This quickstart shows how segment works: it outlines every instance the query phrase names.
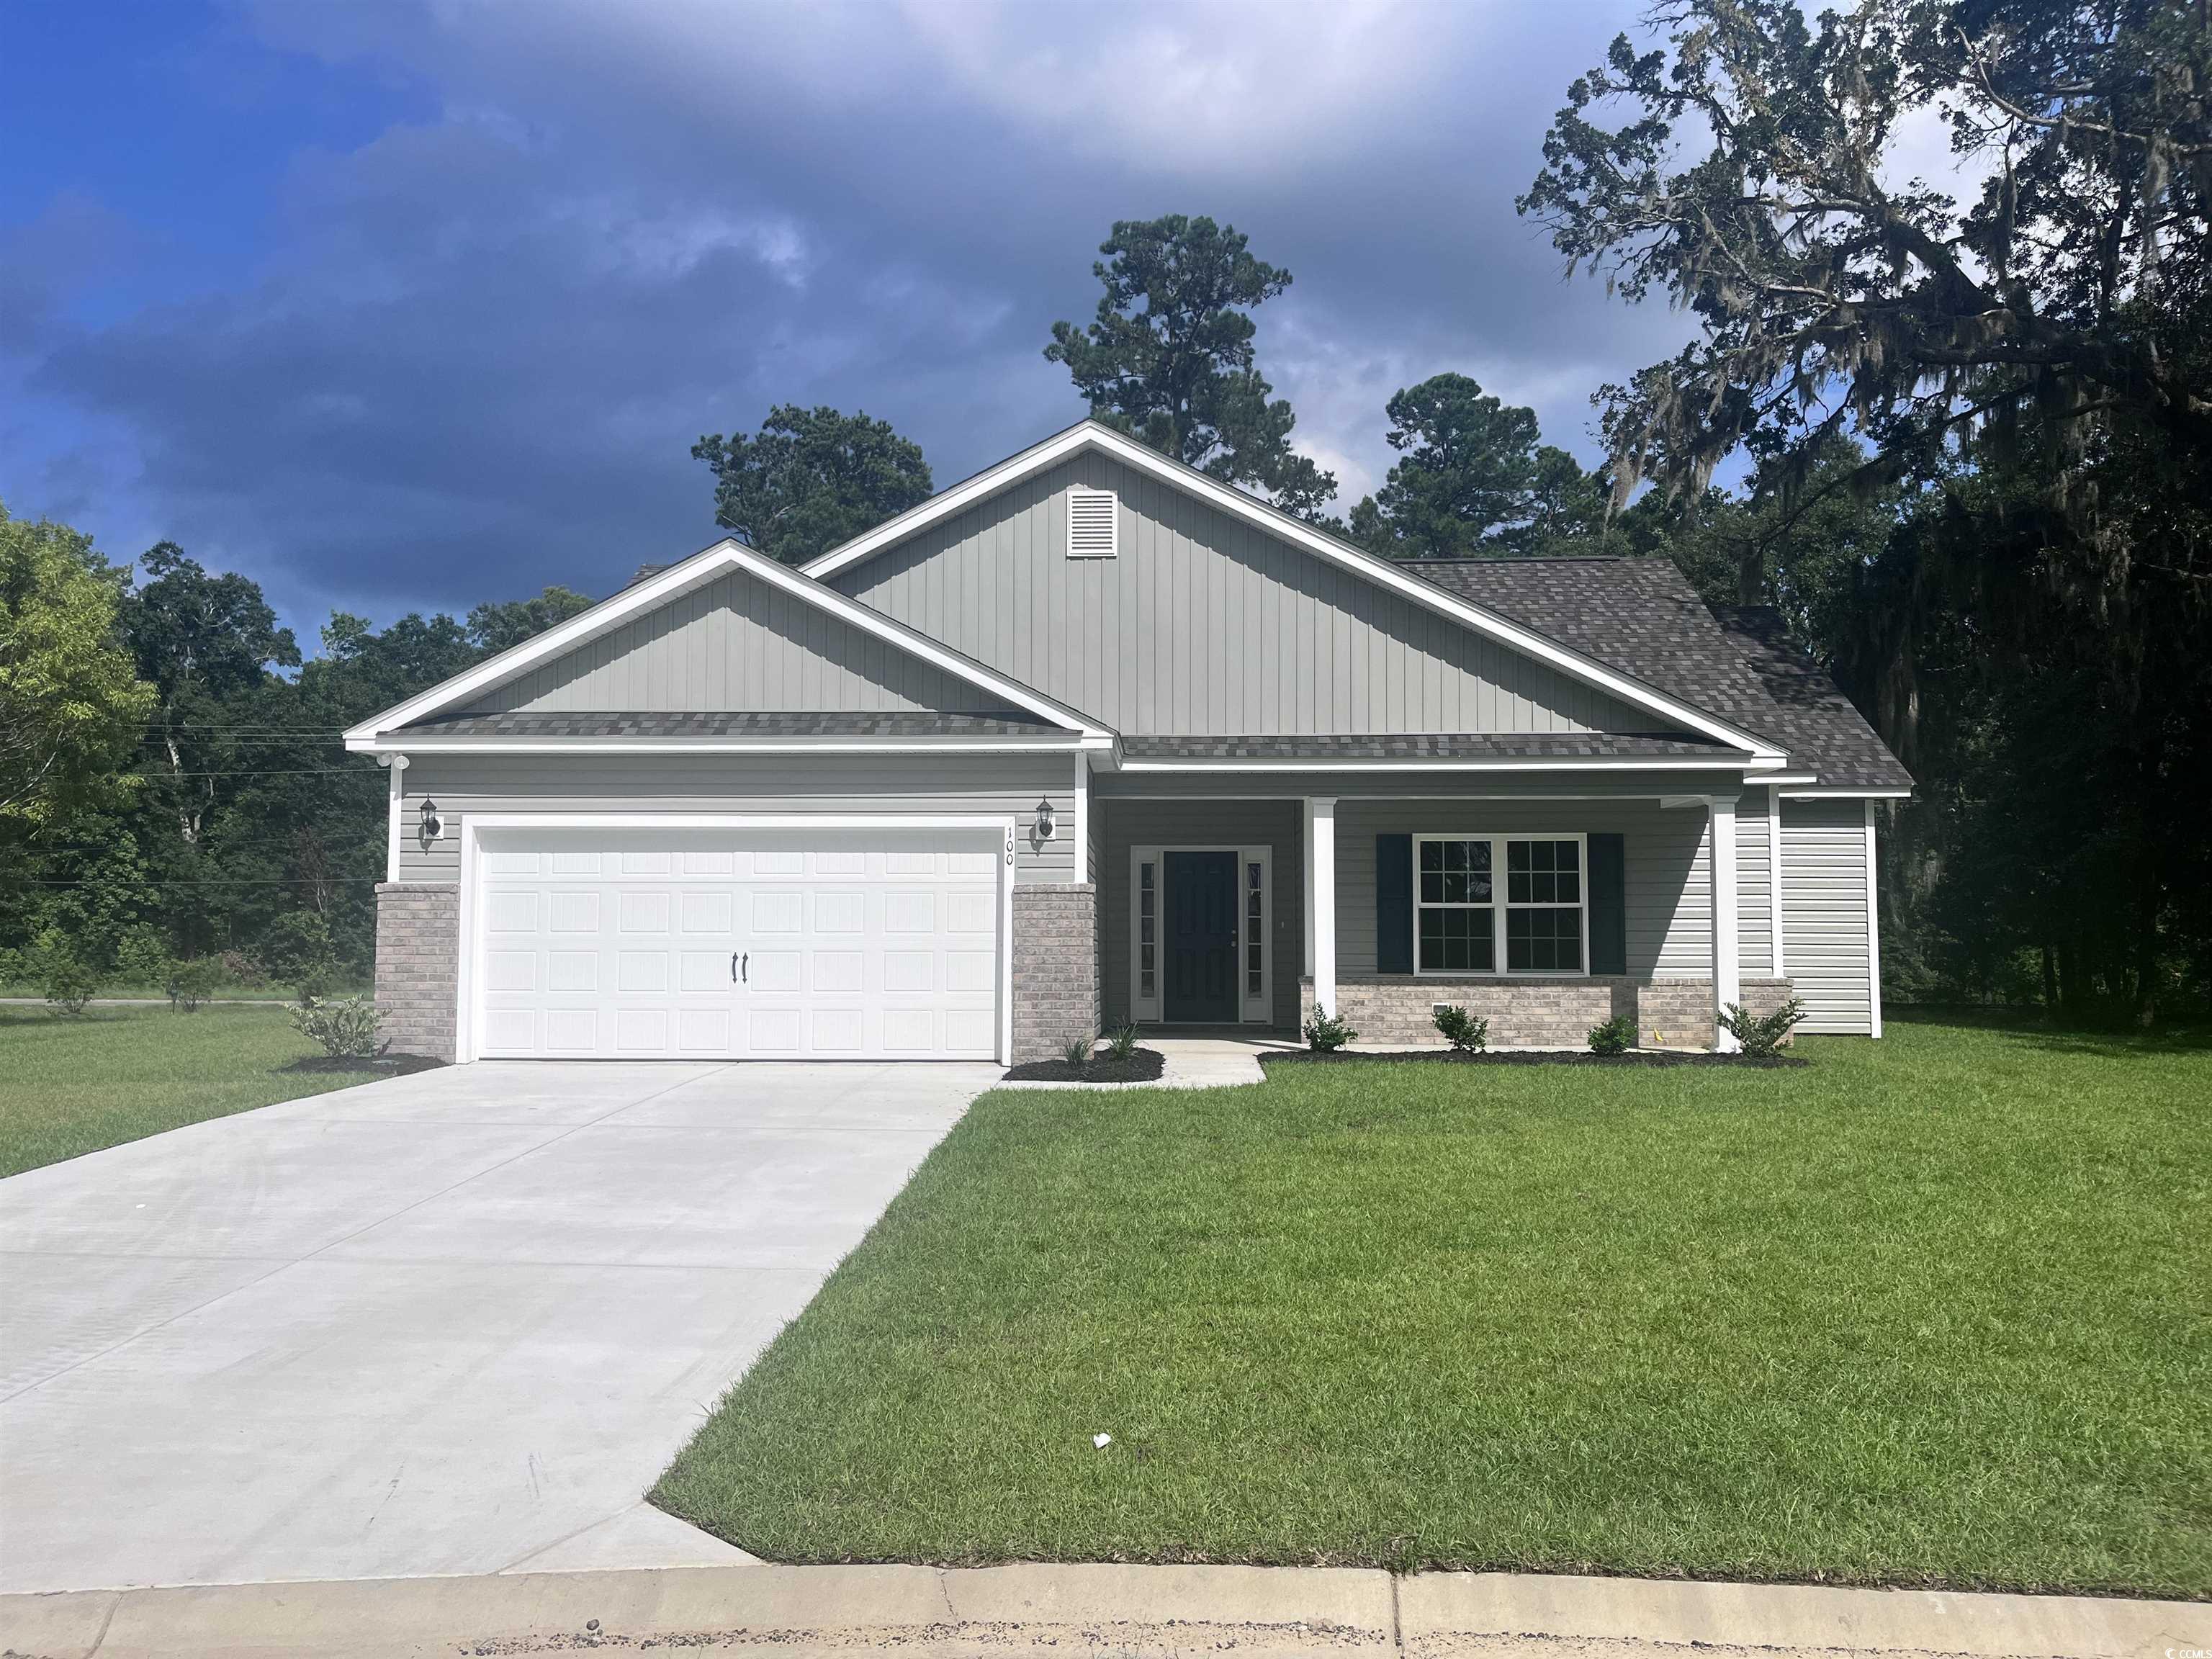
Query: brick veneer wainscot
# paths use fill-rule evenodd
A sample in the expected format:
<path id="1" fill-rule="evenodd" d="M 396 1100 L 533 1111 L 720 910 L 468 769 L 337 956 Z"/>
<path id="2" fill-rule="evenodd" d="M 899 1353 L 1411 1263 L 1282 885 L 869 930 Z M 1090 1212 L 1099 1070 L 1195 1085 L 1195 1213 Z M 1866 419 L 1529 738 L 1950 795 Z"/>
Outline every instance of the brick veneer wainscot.
<path id="1" fill-rule="evenodd" d="M 1338 1012 L 1359 1032 L 1362 1043 L 1434 1046 L 1443 1042 L 1433 1024 L 1433 1008 L 1439 1003 L 1460 1006 L 1489 1020 L 1492 1047 L 1582 1048 L 1591 1027 L 1619 1016 L 1636 1021 L 1641 1047 L 1710 1049 L 1714 1037 L 1711 981 L 1688 979 L 1645 980 L 1613 976 L 1577 979 L 1416 979 L 1408 975 L 1349 975 L 1338 981 Z M 1790 994 L 1788 980 L 1743 980 L 1743 1002 L 1754 1013 L 1771 1012 Z M 1314 1007 L 1311 982 L 1302 982 L 1302 1018 Z"/>
<path id="2" fill-rule="evenodd" d="M 379 1036 L 393 1052 L 416 1054 L 448 1061 L 455 1058 L 459 942 L 459 887 L 453 884 L 380 884 L 377 888 L 378 921 L 375 961 L 375 1000 L 384 1017 Z"/>
<path id="3" fill-rule="evenodd" d="M 1057 1057 L 1071 1038 L 1098 1031 L 1097 887 L 1092 884 L 1021 884 L 1013 887 L 1012 922 L 1013 1064 Z"/>

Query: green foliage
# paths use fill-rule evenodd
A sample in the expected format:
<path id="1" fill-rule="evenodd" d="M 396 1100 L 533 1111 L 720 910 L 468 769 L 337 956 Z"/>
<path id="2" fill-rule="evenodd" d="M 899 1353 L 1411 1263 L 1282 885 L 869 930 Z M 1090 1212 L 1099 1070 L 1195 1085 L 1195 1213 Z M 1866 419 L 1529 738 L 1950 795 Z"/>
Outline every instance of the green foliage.
<path id="1" fill-rule="evenodd" d="M 1084 1033 L 1068 1039 L 1063 1046 L 1062 1058 L 1066 1065 L 1077 1069 L 1087 1068 L 1091 1060 L 1096 1040 L 1091 1033 Z"/>
<path id="2" fill-rule="evenodd" d="M 1356 1040 L 1359 1034 L 1338 1014 L 1326 1013 L 1317 1008 L 1304 1022 L 1301 1030 L 1310 1049 L 1323 1052 L 1333 1052 Z"/>
<path id="3" fill-rule="evenodd" d="M 1109 1056 L 1115 1061 L 1126 1061 L 1132 1057 L 1139 1044 L 1139 1032 L 1133 1022 L 1126 1022 L 1108 1034 L 1106 1042 Z"/>
<path id="4" fill-rule="evenodd" d="M 1626 1053 L 1635 1046 L 1638 1036 L 1636 1023 L 1632 1018 L 1617 1016 L 1589 1029 L 1587 1040 L 1591 1052 L 1602 1056 L 1614 1056 Z"/>
<path id="5" fill-rule="evenodd" d="M 1448 372 L 1396 393 L 1388 403 L 1389 442 L 1402 454 L 1376 495 L 1362 501 L 1351 514 L 1350 533 L 1372 550 L 1397 558 L 1453 558 L 1556 551 L 1559 544 L 1602 532 L 1605 503 L 1601 486 L 1565 452 L 1540 443 L 1537 418 L 1532 409 L 1504 405 L 1466 375 Z"/>
<path id="6" fill-rule="evenodd" d="M 221 987 L 224 977 L 219 960 L 207 957 L 177 961 L 171 965 L 166 979 L 166 988 L 173 1007 L 181 1012 L 193 1012 Z"/>
<path id="7" fill-rule="evenodd" d="M 757 435 L 703 435 L 693 447 L 693 457 L 707 463 L 716 476 L 716 522 L 739 533 L 757 550 L 787 564 L 802 564 L 923 501 L 933 493 L 932 475 L 920 447 L 900 436 L 888 422 L 822 406 L 809 410 L 787 404 L 772 409 Z"/>
<path id="8" fill-rule="evenodd" d="M 123 769 L 135 747 L 155 693 L 139 679 L 116 634 L 119 574 L 93 551 L 89 538 L 62 526 L 11 519 L 0 504 L 0 822 L 47 835 L 65 829 L 87 811 L 122 803 L 131 784 Z"/>
<path id="9" fill-rule="evenodd" d="M 1788 1041 L 1792 1029 L 1805 1018 L 1802 1000 L 1793 995 L 1774 1011 L 1763 1017 L 1752 1016 L 1743 1005 L 1735 1002 L 1725 1006 L 1717 1024 L 1736 1039 L 1741 1051 L 1748 1057 L 1772 1058 Z"/>
<path id="10" fill-rule="evenodd" d="M 2016 997 L 2148 1020 L 2179 1002 L 2212 1003 L 2212 34 L 2197 9 L 2160 3 L 1957 6 L 1946 0 L 1887 0 L 1814 18 L 1788 0 L 1693 0 L 1654 15 L 1665 42 L 1640 56 L 1625 37 L 1570 90 L 1522 209 L 1550 226 L 1557 249 L 1632 302 L 1663 293 L 1694 319 L 1698 335 L 1681 352 L 1600 393 L 1618 503 L 1649 477 L 1662 486 L 1620 515 L 1624 535 L 1674 556 L 1711 600 L 1775 605 L 1922 782 L 1884 840 L 1885 974 L 1894 995 Z M 1948 125 L 1966 187 L 1899 178 L 1905 136 L 1932 118 Z M 1720 501 L 1708 486 L 1714 465 L 1740 446 L 1755 464 L 1747 495 Z"/>
<path id="11" fill-rule="evenodd" d="M 1285 510 L 1316 520 L 1335 492 L 1335 478 L 1289 447 L 1295 414 L 1256 368 L 1251 310 L 1289 287 L 1291 275 L 1251 255 L 1246 236 L 1207 217 L 1170 215 L 1153 221 L 1116 221 L 1092 269 L 1104 289 L 1090 326 L 1055 321 L 1046 358 L 1066 364 L 1095 418 L 1220 480 L 1269 492 Z"/>
<path id="12" fill-rule="evenodd" d="M 326 918 L 313 911 L 293 911 L 277 916 L 264 932 L 258 945 L 258 959 L 264 971 L 278 979 L 303 984 L 327 981 L 337 966 Z"/>
<path id="13" fill-rule="evenodd" d="M 497 654 L 529 640 L 592 607 L 594 600 L 561 585 L 550 585 L 533 599 L 502 603 L 483 603 L 471 608 L 465 626 L 472 646 L 485 655 Z"/>
<path id="14" fill-rule="evenodd" d="M 382 1016 L 369 996 L 360 995 L 329 1001 L 308 996 L 288 1010 L 295 1029 L 322 1047 L 326 1055 L 334 1058 L 372 1058 L 384 1051 L 377 1041 Z"/>
<path id="15" fill-rule="evenodd" d="M 101 986 L 101 976 L 64 945 L 52 945 L 40 953 L 41 990 L 52 1012 L 58 1017 L 81 1018 Z"/>
<path id="16" fill-rule="evenodd" d="M 1487 1047 L 1488 1022 L 1487 1018 L 1472 1016 L 1464 1007 L 1449 1005 L 1435 1008 L 1433 1014 L 1434 1024 L 1455 1051 L 1468 1053 L 1482 1052 Z"/>

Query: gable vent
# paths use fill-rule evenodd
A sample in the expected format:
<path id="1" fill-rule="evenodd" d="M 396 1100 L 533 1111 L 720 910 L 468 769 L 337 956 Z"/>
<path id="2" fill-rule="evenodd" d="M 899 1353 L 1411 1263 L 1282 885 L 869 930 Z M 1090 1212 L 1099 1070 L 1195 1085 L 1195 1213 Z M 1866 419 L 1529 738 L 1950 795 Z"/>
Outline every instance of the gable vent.
<path id="1" fill-rule="evenodd" d="M 1117 556 L 1117 499 L 1112 491 L 1077 487 L 1070 489 L 1068 503 L 1068 556 L 1077 558 L 1107 558 Z"/>

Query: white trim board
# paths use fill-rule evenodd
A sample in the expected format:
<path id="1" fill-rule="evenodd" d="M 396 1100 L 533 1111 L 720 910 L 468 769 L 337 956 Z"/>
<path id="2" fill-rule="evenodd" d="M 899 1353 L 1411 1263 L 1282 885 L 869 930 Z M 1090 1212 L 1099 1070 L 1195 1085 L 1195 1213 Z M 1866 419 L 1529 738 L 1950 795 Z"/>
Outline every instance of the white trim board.
<path id="1" fill-rule="evenodd" d="M 1740 753 L 1711 758 L 1550 757 L 1520 759 L 1425 759 L 1395 761 L 1303 759 L 1280 760 L 1122 760 L 1117 770 L 1130 773 L 1212 774 L 1216 773 L 1471 772 L 1585 772 L 1758 771 L 1756 760 Z"/>
<path id="2" fill-rule="evenodd" d="M 344 733 L 349 750 L 374 750 L 384 745 L 396 730 L 488 690 L 611 631 L 634 616 L 653 610 L 733 569 L 752 576 L 949 673 L 1069 731 L 1111 738 L 1110 729 L 807 577 L 731 538 L 726 538 L 535 637 L 361 723 Z"/>
<path id="3" fill-rule="evenodd" d="M 404 742 L 406 752 L 416 754 L 530 753 L 665 754 L 907 754 L 939 752 L 968 754 L 1066 754 L 1095 745 L 1074 733 L 1032 740 L 998 737 L 973 738 L 757 739 L 501 737 L 477 736 L 442 739 L 410 732 L 386 734 L 390 744 Z"/>
<path id="4" fill-rule="evenodd" d="M 458 952 L 455 1000 L 455 1063 L 475 1060 L 476 1000 L 477 994 L 476 916 L 477 866 L 479 835 L 485 830 L 687 830 L 717 829 L 759 831 L 906 830 L 986 831 L 1002 840 L 1003 854 L 999 861 L 999 1064 L 1012 1065 L 1012 1036 L 1013 889 L 1016 884 L 1016 820 L 1010 817 L 975 814 L 805 814 L 553 811 L 470 813 L 460 819 L 458 884 Z"/>
<path id="5" fill-rule="evenodd" d="M 802 567 L 805 576 L 822 581 L 1021 481 L 1085 451 L 1096 451 L 1166 483 L 1294 545 L 1614 696 L 1772 763 L 1782 762 L 1784 753 L 1766 739 L 1723 721 L 1546 636 L 1326 534 L 1280 510 L 1168 458 L 1096 421 L 1086 420 L 950 489 Z"/>

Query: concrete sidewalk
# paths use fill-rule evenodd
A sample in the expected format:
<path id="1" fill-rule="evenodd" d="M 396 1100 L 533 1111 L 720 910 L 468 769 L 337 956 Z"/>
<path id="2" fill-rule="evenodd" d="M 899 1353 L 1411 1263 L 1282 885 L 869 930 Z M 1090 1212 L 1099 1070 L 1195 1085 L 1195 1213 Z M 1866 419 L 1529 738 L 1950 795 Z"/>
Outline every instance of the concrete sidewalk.
<path id="1" fill-rule="evenodd" d="M 2063 1656 L 2066 1659 L 2198 1659 L 2212 1647 L 2212 1604 L 1990 1595 L 1502 1574 L 1390 1575 L 1378 1571 L 1110 1565 L 1026 1565 L 957 1571 L 913 1566 L 793 1567 L 757 1565 L 72 1593 L 0 1597 L 0 1648 L 51 1659 L 193 1659 L 283 1654 L 310 1659 L 398 1659 L 398 1656 L 525 1655 L 597 1649 L 826 1655 L 894 1648 L 915 1656 L 1060 1654 L 1299 1656 L 1547 1656 L 1548 1659 L 1633 1659 L 1699 1648 L 1698 1659 L 1855 1654 Z"/>

